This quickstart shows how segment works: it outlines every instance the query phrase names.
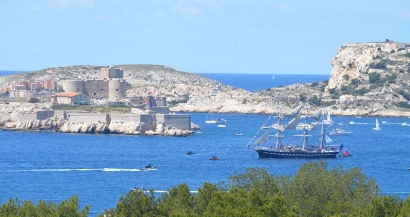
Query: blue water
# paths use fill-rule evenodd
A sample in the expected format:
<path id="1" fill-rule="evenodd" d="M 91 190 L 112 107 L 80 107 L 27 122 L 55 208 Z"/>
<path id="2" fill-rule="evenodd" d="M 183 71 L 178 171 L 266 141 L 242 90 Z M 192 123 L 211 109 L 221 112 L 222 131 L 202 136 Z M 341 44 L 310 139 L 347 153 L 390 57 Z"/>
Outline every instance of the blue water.
<path id="1" fill-rule="evenodd" d="M 269 88 L 281 86 L 285 86 L 299 83 L 301 84 L 315 82 L 320 82 L 325 81 L 330 79 L 330 75 L 319 75 L 297 74 L 235 74 L 203 73 L 199 74 L 220 82 L 225 85 L 228 85 L 244 89 L 252 92 L 256 92 L 261 90 L 265 90 Z"/>
<path id="2" fill-rule="evenodd" d="M 0 76 L 5 76 L 7 75 L 18 74 L 26 71 L 0 71 Z"/>
<path id="3" fill-rule="evenodd" d="M 206 114 L 195 112 L 192 116 L 193 122 L 203 127 L 202 134 L 195 134 L 188 137 L 136 136 L 112 135 L 67 134 L 48 132 L 22 132 L 0 131 L 1 140 L 0 175 L 0 196 L 2 204 L 9 198 L 18 198 L 22 200 L 30 200 L 36 203 L 41 199 L 58 203 L 78 193 L 81 205 L 92 204 L 91 216 L 95 216 L 107 209 L 114 208 L 121 195 L 126 195 L 130 188 L 139 187 L 152 188 L 156 190 L 165 190 L 184 182 L 188 184 L 193 191 L 207 182 L 214 183 L 225 180 L 236 171 L 243 172 L 250 167 L 263 167 L 275 175 L 295 174 L 303 163 L 319 160 L 293 159 L 259 159 L 257 153 L 244 147 L 256 134 L 259 128 L 267 119 L 269 115 L 224 114 L 223 118 L 227 120 L 228 128 L 219 128 L 215 125 L 205 124 Z M 403 197 L 410 196 L 410 171 L 405 169 L 410 166 L 408 143 L 410 136 L 410 127 L 401 126 L 401 123 L 410 120 L 405 118 L 379 118 L 379 122 L 388 121 L 388 124 L 381 124 L 382 131 L 371 130 L 375 124 L 375 118 L 350 118 L 345 121 L 353 120 L 359 124 L 347 126 L 352 132 L 352 136 L 345 136 L 341 141 L 354 157 L 348 158 L 326 159 L 330 167 L 341 165 L 345 168 L 360 167 L 367 176 L 376 179 L 383 194 L 397 194 Z M 156 171 L 138 171 L 137 169 L 149 163 L 159 166 Z M 213 155 L 221 155 L 221 160 L 211 162 L 208 158 Z M 333 117 L 336 124 L 343 119 L 339 117 Z M 195 155 L 186 155 L 187 150 L 193 150 Z M 237 132 L 242 132 L 244 136 L 235 136 Z M 332 139 L 338 140 L 337 136 Z"/>

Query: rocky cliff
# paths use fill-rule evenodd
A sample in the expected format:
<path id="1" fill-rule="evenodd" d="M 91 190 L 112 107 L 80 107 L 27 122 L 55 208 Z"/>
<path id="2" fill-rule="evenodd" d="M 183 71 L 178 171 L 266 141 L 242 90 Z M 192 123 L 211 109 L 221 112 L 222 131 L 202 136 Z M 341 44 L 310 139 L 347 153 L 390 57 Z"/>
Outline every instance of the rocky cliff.
<path id="1" fill-rule="evenodd" d="M 393 93 L 394 89 L 407 88 L 410 80 L 410 44 L 389 42 L 380 42 L 378 43 L 348 43 L 343 45 L 332 59 L 331 64 L 333 67 L 326 91 L 327 94 L 332 89 L 341 90 L 345 92 L 354 92 L 351 90 L 358 90 L 362 88 L 371 88 L 373 92 L 376 89 L 385 93 Z"/>

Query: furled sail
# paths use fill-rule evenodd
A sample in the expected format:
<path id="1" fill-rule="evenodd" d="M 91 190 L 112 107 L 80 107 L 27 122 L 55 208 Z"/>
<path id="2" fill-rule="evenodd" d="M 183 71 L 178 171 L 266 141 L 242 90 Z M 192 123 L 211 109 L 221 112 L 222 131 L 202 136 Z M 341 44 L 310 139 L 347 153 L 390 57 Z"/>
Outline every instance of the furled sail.
<path id="1" fill-rule="evenodd" d="M 300 117 L 300 115 L 297 116 L 290 121 L 289 122 L 285 127 L 285 129 L 290 130 L 295 130 L 298 124 Z"/>
<path id="2" fill-rule="evenodd" d="M 289 113 L 284 116 L 286 117 L 293 118 L 297 118 L 295 117 L 299 116 L 300 112 L 303 107 L 303 105 L 300 105 L 297 107 Z"/>
<path id="3" fill-rule="evenodd" d="M 269 139 L 270 131 L 270 127 L 254 144 L 254 145 L 258 145 L 266 143 Z"/>
<path id="4" fill-rule="evenodd" d="M 322 113 L 322 109 L 320 109 L 314 113 L 314 114 L 310 117 L 316 121 L 319 121 L 320 118 Z"/>

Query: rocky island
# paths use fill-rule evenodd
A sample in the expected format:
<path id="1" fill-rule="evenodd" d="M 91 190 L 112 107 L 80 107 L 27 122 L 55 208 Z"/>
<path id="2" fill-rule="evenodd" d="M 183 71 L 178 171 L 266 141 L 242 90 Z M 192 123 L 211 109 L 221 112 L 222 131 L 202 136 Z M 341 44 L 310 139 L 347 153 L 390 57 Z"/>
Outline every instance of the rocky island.
<path id="1" fill-rule="evenodd" d="M 270 114 L 275 112 L 275 105 L 280 101 L 284 102 L 284 110 L 288 111 L 307 99 L 313 107 L 321 108 L 326 107 L 332 115 L 369 116 L 381 116 L 410 117 L 410 94 L 409 90 L 410 78 L 410 44 L 387 40 L 382 42 L 354 43 L 346 43 L 342 45 L 330 62 L 333 67 L 328 81 L 299 84 L 273 88 L 253 93 L 236 87 L 226 85 L 200 75 L 178 71 L 168 66 L 152 65 L 117 65 L 112 67 L 121 69 L 121 77 L 117 84 L 121 83 L 125 99 L 145 98 L 148 93 L 157 98 L 166 98 L 170 113 L 177 112 L 204 112 Z M 103 113 L 95 123 L 81 123 L 71 122 L 61 114 L 42 120 L 27 122 L 18 121 L 19 113 L 33 110 L 33 108 L 25 108 L 21 102 L 27 102 L 29 97 L 15 97 L 21 94 L 15 82 L 53 79 L 56 83 L 55 88 L 48 90 L 34 88 L 34 94 L 48 109 L 52 109 L 55 103 L 51 100 L 50 96 L 64 91 L 64 85 L 69 81 L 95 83 L 100 79 L 102 69 L 107 66 L 94 66 L 85 65 L 52 68 L 36 71 L 0 77 L 0 84 L 2 88 L 3 104 L 0 104 L 0 126 L 6 129 L 38 129 L 57 130 L 63 132 L 109 133 L 140 134 L 143 121 L 134 121 L 108 120 Z M 114 101 L 107 99 L 88 93 L 93 106 L 121 105 Z M 160 134 L 165 132 L 163 128 L 158 128 L 158 122 L 151 129 L 142 131 L 154 134 Z M 122 106 L 141 107 L 141 103 L 126 101 Z M 173 128 L 167 128 L 169 135 L 176 135 Z M 177 135 L 186 135 L 190 132 L 181 132 Z M 112 78 L 108 78 L 105 82 L 111 82 Z M 33 95 L 33 88 L 28 88 L 30 90 Z M 64 111 L 56 111 L 57 114 Z"/>

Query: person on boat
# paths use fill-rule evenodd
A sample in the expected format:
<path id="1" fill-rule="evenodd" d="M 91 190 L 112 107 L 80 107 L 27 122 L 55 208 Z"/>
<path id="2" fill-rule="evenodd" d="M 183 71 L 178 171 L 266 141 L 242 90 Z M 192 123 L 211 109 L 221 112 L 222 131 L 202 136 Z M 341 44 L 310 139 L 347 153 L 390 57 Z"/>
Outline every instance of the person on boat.
<path id="1" fill-rule="evenodd" d="M 346 148 L 343 153 L 343 157 L 348 157 L 349 154 Z"/>

